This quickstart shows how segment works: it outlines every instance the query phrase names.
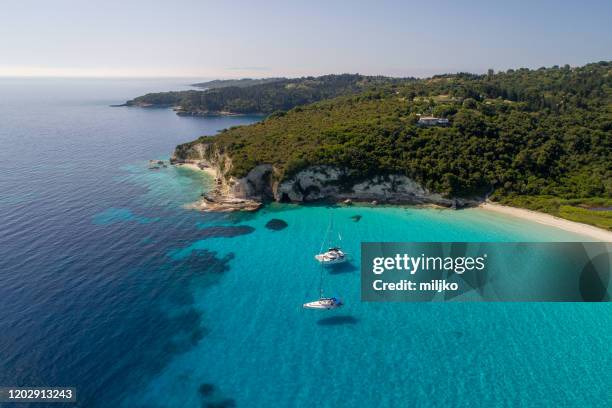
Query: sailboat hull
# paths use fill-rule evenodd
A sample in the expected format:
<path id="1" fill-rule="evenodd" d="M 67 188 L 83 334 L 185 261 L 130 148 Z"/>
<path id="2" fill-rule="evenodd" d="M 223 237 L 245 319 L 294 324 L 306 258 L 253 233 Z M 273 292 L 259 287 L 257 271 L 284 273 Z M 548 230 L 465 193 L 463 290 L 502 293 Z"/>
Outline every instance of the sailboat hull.
<path id="1" fill-rule="evenodd" d="M 314 301 L 303 304 L 303 307 L 307 309 L 323 309 L 327 310 L 334 309 L 338 308 L 342 306 L 342 303 L 338 301 L 334 301 L 331 299 L 322 299 Z"/>
<path id="2" fill-rule="evenodd" d="M 318 261 L 323 265 L 331 265 L 338 264 L 346 262 L 346 257 L 339 258 L 331 260 L 327 259 L 321 255 L 316 255 L 315 258 Z"/>
<path id="3" fill-rule="evenodd" d="M 341 255 L 329 255 L 329 251 L 328 253 L 324 253 L 315 255 L 314 258 L 318 261 L 324 266 L 329 265 L 341 264 L 347 261 L 347 257 L 345 253 L 341 253 Z"/>

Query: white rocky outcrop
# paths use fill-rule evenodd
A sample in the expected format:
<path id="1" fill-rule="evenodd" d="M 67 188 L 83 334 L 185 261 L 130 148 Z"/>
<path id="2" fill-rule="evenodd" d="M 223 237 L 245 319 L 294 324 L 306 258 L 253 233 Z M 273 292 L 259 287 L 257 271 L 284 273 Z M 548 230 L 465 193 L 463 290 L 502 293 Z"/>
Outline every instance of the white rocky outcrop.
<path id="1" fill-rule="evenodd" d="M 231 159 L 226 154 L 219 152 L 213 144 L 205 143 L 193 143 L 186 147 L 180 145 L 175 153 L 174 161 L 196 161 L 214 168 L 218 177 L 215 193 L 218 200 L 225 199 L 253 200 L 260 201 L 271 199 L 278 201 L 305 202 L 323 200 L 346 200 L 417 204 L 428 203 L 446 206 L 462 206 L 477 203 L 473 200 L 448 198 L 438 193 L 432 192 L 407 176 L 401 175 L 380 175 L 355 181 L 349 169 L 322 165 L 309 167 L 282 181 L 275 180 L 276 169 L 270 164 L 260 164 L 251 169 L 245 177 L 237 178 L 230 176 L 232 165 Z"/>
<path id="2" fill-rule="evenodd" d="M 350 183 L 350 173 L 338 168 L 327 166 L 314 166 L 301 171 L 291 178 L 280 183 L 276 189 L 274 196 L 277 201 L 296 201 L 301 202 L 325 199 L 339 200 L 374 201 L 397 203 L 431 203 L 448 206 L 457 204 L 466 205 L 467 200 L 457 200 L 444 197 L 440 194 L 431 192 L 415 181 L 403 175 L 391 175 L 377 176 L 354 183 Z"/>
<path id="3" fill-rule="evenodd" d="M 236 178 L 232 177 L 227 181 L 229 192 L 233 197 L 245 199 L 249 198 L 262 200 L 273 196 L 272 181 L 273 166 L 268 164 L 263 164 L 255 167 L 243 178 Z"/>

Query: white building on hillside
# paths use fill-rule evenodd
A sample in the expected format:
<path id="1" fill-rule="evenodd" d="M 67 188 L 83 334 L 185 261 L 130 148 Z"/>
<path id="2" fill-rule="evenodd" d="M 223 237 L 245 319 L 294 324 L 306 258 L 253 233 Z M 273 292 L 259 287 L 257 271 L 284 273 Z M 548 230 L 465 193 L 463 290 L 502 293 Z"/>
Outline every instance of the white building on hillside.
<path id="1" fill-rule="evenodd" d="M 448 125 L 450 121 L 446 118 L 441 118 L 430 116 L 421 116 L 418 121 L 418 125 L 429 126 L 444 125 Z"/>

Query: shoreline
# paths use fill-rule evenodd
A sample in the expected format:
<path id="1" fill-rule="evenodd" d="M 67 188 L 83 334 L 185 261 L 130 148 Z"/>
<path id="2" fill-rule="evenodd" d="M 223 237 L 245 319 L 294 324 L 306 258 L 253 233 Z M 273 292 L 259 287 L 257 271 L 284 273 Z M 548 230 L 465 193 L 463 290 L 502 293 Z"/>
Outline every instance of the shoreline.
<path id="1" fill-rule="evenodd" d="M 211 167 L 206 167 L 202 168 L 197 165 L 198 164 L 190 163 L 182 163 L 178 164 L 174 165 L 178 167 L 183 167 L 196 171 L 204 172 L 206 173 L 215 179 L 217 178 L 217 174 L 216 170 Z"/>
<path id="2" fill-rule="evenodd" d="M 568 220 L 541 212 L 515 207 L 507 206 L 491 202 L 486 202 L 481 204 L 474 208 L 487 211 L 498 213 L 549 226 L 584 236 L 594 240 L 606 242 L 612 242 L 612 232 L 590 225 Z M 227 211 L 225 207 L 229 207 L 231 211 L 239 210 L 241 206 L 245 206 L 250 212 L 261 207 L 262 203 L 255 205 L 253 200 L 239 200 L 234 198 L 226 197 L 220 200 L 218 196 L 214 199 L 219 202 L 215 206 L 211 201 L 205 200 L 189 205 L 190 208 L 208 211 Z M 177 165 L 196 171 L 205 172 L 215 180 L 217 179 L 217 171 L 212 167 L 201 167 L 194 163 L 182 163 Z M 434 204 L 423 204 L 414 206 L 428 208 L 445 208 Z M 356 201 L 348 205 L 354 204 L 361 205 L 368 205 L 367 202 Z"/>
<path id="3" fill-rule="evenodd" d="M 246 211 L 256 211 L 262 207 L 262 203 L 254 200 L 242 199 L 224 195 L 219 189 L 218 185 L 214 189 L 207 193 L 203 193 L 201 197 L 198 201 L 189 204 L 185 204 L 182 208 L 193 210 L 197 210 L 205 212 L 223 212 Z M 200 167 L 200 165 L 195 163 L 183 163 L 173 164 L 177 167 L 185 167 L 193 171 L 203 172 L 211 176 L 216 183 L 218 178 L 216 169 L 212 167 Z"/>
<path id="4" fill-rule="evenodd" d="M 598 241 L 608 242 L 612 242 L 612 232 L 590 225 L 572 221 L 561 218 L 548 214 L 531 210 L 507 206 L 489 202 L 480 204 L 477 208 L 482 210 L 489 211 L 512 216 L 526 220 L 557 228 L 582 235 Z"/>

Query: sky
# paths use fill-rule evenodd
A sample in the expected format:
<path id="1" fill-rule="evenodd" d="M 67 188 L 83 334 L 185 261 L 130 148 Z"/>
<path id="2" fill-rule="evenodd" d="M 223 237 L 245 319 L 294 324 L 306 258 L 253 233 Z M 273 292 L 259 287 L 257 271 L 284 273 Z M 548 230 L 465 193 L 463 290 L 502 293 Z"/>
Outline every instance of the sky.
<path id="1" fill-rule="evenodd" d="M 463 71 L 481 73 L 489 69 L 500 70 L 570 64 L 576 66 L 612 58 L 612 1 L 503 1 L 358 1 L 327 0 L 289 1 L 121 0 L 88 1 L 56 0 L 3 0 L 0 5 L 0 76 L 119 77 L 165 77 L 224 78 L 319 75 L 333 73 L 352 73 L 423 77 L 435 74 Z"/>

